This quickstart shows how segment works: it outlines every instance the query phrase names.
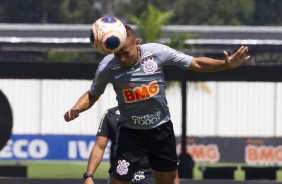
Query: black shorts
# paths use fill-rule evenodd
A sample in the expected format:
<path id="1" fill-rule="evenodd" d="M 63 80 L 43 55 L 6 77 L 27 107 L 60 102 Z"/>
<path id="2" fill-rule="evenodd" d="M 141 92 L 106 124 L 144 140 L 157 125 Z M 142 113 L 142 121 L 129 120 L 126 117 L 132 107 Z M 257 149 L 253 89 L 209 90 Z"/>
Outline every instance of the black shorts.
<path id="1" fill-rule="evenodd" d="M 118 126 L 116 134 L 117 143 L 115 149 L 114 157 L 115 157 L 113 164 L 109 171 L 112 177 L 123 180 L 131 180 L 135 172 L 139 170 L 138 166 L 141 159 L 147 156 L 151 167 L 154 170 L 164 172 L 169 172 L 177 169 L 176 139 L 175 138 L 172 122 L 169 121 L 153 129 L 146 130 L 132 129 L 121 126 Z"/>

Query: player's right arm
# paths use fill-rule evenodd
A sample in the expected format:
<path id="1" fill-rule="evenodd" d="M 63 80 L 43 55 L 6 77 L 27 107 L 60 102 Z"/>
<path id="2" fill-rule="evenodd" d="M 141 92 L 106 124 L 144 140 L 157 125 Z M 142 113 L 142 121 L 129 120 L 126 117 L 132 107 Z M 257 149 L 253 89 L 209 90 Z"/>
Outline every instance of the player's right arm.
<path id="1" fill-rule="evenodd" d="M 73 107 L 64 114 L 64 118 L 67 122 L 72 120 L 78 117 L 80 113 L 87 110 L 92 107 L 99 98 L 100 97 L 98 97 L 91 95 L 89 91 L 87 91 L 81 96 Z"/>
<path id="2" fill-rule="evenodd" d="M 92 150 L 90 154 L 89 161 L 88 159 L 87 173 L 92 174 L 94 174 L 96 171 L 98 167 L 102 160 L 104 153 L 106 147 L 108 142 L 108 138 L 107 138 L 103 136 L 97 136 L 96 141 Z M 89 178 L 88 178 L 84 180 L 84 184 L 94 184 L 94 182 L 90 176 Z"/>
<path id="3" fill-rule="evenodd" d="M 248 51 L 248 47 L 242 46 L 235 52 L 235 53 L 229 56 L 227 52 L 225 51 L 223 52 L 224 56 L 224 60 L 219 60 L 206 57 L 197 57 L 193 58 L 191 65 L 189 66 L 189 70 L 195 71 L 198 72 L 212 72 L 224 70 L 228 69 L 232 69 L 238 67 L 243 64 L 246 60 L 250 59 L 250 56 L 247 55 Z"/>

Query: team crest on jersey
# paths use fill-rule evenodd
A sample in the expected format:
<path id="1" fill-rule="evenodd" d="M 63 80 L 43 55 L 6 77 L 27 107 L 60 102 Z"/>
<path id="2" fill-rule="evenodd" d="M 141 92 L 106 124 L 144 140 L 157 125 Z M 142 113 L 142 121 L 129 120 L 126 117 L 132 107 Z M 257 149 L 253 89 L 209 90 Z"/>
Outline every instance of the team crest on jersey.
<path id="1" fill-rule="evenodd" d="M 128 161 L 127 163 L 125 160 L 119 160 L 118 163 L 118 165 L 116 169 L 116 172 L 121 175 L 126 175 L 128 172 L 128 166 L 130 165 Z"/>
<path id="2" fill-rule="evenodd" d="M 121 64 L 119 62 L 115 62 L 117 63 L 114 63 L 111 67 L 112 70 L 116 70 L 121 68 Z"/>
<path id="3" fill-rule="evenodd" d="M 143 65 L 143 69 L 146 74 L 153 74 L 157 69 L 157 64 L 154 60 L 154 57 L 153 56 L 149 56 L 149 57 L 144 58 L 142 62 L 140 63 Z"/>

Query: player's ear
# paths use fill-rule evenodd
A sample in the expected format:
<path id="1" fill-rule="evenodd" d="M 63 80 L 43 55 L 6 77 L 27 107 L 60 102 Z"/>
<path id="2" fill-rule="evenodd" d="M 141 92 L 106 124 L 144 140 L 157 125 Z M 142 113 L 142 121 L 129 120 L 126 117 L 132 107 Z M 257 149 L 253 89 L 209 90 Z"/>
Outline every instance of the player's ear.
<path id="1" fill-rule="evenodd" d="M 136 46 L 139 47 L 141 42 L 140 38 L 136 38 Z"/>

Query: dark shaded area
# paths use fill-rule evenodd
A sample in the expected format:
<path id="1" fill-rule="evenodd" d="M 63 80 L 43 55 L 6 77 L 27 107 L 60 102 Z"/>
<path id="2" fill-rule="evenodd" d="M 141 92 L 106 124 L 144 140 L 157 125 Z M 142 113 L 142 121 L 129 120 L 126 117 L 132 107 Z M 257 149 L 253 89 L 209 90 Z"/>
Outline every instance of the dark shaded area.
<path id="1" fill-rule="evenodd" d="M 233 180 L 234 178 L 234 171 L 238 168 L 236 167 L 201 167 L 200 169 L 203 173 L 203 178 L 206 179 L 228 179 Z"/>
<path id="2" fill-rule="evenodd" d="M 21 165 L 0 165 L 0 176 L 3 177 L 27 177 L 27 166 Z"/>
<path id="3" fill-rule="evenodd" d="M 30 63 L 24 62 L 1 62 L 0 65 L 0 78 L 13 78 L 28 79 L 32 78 L 41 79 L 93 79 L 95 75 L 96 70 L 98 66 L 97 64 L 90 64 L 68 63 L 42 63 L 28 62 Z"/>
<path id="4" fill-rule="evenodd" d="M 195 163 L 190 154 L 183 152 L 179 155 L 178 160 L 179 158 L 180 162 L 178 166 L 178 172 L 179 178 L 188 178 L 192 179 L 193 177 L 193 170 Z"/>
<path id="5" fill-rule="evenodd" d="M 2 91 L 0 89 L 0 151 L 6 144 L 6 143 L 10 137 L 12 132 L 13 122 L 12 111 L 8 100 Z M 1 174 L 1 169 L 0 172 Z"/>
<path id="6" fill-rule="evenodd" d="M 16 178 L 0 178 L 0 183 L 3 184 L 67 184 L 78 184 L 83 183 L 83 179 L 71 179 L 67 178 L 63 179 L 34 179 Z M 108 181 L 105 179 L 95 179 L 95 184 L 108 184 Z"/>
<path id="7" fill-rule="evenodd" d="M 242 167 L 242 171 L 243 169 L 245 172 L 245 179 L 248 180 L 257 180 L 262 179 L 267 180 L 265 179 L 272 180 L 276 180 L 276 171 L 280 169 L 279 167 L 257 167 L 245 166 L 247 167 Z"/>
<path id="8" fill-rule="evenodd" d="M 182 127 L 181 146 L 181 152 L 178 158 L 180 162 L 178 166 L 178 172 L 179 178 L 193 178 L 193 170 L 195 163 L 193 159 L 189 153 L 187 153 L 186 148 L 187 142 L 186 144 L 187 131 L 186 133 L 187 128 L 186 124 L 187 120 L 187 115 L 186 113 L 182 113 Z M 183 80 L 181 81 L 182 87 L 181 85 L 182 103 L 182 112 L 187 112 L 187 84 L 185 80 Z"/>
<path id="9" fill-rule="evenodd" d="M 81 179 L 34 179 L 14 178 L 0 178 L 0 183 L 3 184 L 66 184 L 64 183 L 71 184 L 76 184 L 83 183 L 83 180 Z M 282 184 L 282 182 L 270 181 L 242 181 L 222 180 L 196 180 L 184 179 L 180 179 L 180 184 Z M 95 179 L 95 184 L 108 184 L 108 181 L 105 179 Z"/>
<path id="10" fill-rule="evenodd" d="M 13 78 L 28 79 L 32 78 L 41 79 L 86 79 L 93 80 L 98 64 L 84 63 L 46 63 L 24 62 L 0 62 L 0 78 Z M 206 73 L 202 73 L 190 71 L 186 71 L 173 66 L 165 66 L 164 71 L 166 80 L 193 81 L 230 81 L 269 82 L 282 82 L 282 65 L 265 65 L 263 66 L 242 66 L 235 69 L 216 72 Z"/>

